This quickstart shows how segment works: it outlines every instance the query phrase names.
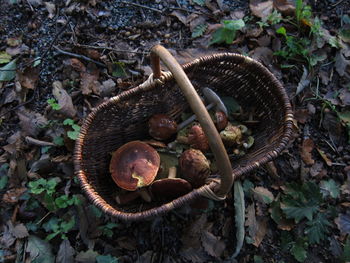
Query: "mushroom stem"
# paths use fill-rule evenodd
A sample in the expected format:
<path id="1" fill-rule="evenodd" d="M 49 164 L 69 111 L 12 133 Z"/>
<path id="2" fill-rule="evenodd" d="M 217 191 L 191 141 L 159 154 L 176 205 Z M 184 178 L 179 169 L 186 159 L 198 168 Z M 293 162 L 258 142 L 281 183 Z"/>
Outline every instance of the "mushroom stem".
<path id="1" fill-rule="evenodd" d="M 140 197 L 145 201 L 147 202 L 151 202 L 151 197 L 146 188 L 141 188 L 135 191 L 119 194 L 116 198 L 116 202 L 120 205 L 128 204 L 129 203 Z"/>
<path id="2" fill-rule="evenodd" d="M 176 178 L 176 174 L 177 170 L 175 166 L 173 167 L 169 167 L 168 178 Z"/>

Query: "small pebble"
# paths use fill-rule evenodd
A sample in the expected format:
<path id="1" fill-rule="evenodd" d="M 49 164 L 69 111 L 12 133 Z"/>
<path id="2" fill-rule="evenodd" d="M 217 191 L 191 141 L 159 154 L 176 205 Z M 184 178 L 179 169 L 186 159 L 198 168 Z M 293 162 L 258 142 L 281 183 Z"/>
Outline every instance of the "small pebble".
<path id="1" fill-rule="evenodd" d="M 164 37 L 166 38 L 170 38 L 170 34 L 165 34 Z"/>

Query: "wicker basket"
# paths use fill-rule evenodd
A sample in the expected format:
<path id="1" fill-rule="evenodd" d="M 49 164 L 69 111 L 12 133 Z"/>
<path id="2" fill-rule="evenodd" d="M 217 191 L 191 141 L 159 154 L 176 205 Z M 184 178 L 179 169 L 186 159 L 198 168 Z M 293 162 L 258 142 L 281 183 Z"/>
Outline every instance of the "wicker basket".
<path id="1" fill-rule="evenodd" d="M 153 71 L 153 78 L 138 86 L 122 93 L 101 104 L 92 111 L 83 123 L 80 135 L 76 143 L 74 159 L 75 171 L 83 190 L 90 200 L 105 213 L 113 217 L 126 220 L 140 220 L 162 214 L 204 195 L 209 196 L 216 200 L 224 199 L 226 195 L 230 190 L 234 179 L 246 174 L 277 157 L 285 147 L 289 140 L 292 130 L 293 114 L 287 94 L 279 82 L 264 66 L 248 57 L 230 53 L 224 53 L 201 57 L 189 63 L 180 66 L 167 50 L 158 45 L 151 49 L 151 59 Z M 111 159 L 111 153 L 128 141 L 149 139 L 147 124 L 149 118 L 156 113 L 165 113 L 179 121 L 181 113 L 190 107 L 195 114 L 209 140 L 210 147 L 218 164 L 220 178 L 219 183 L 214 181 L 168 203 L 153 202 L 149 204 L 119 206 L 114 199 L 119 190 L 111 178 L 109 171 L 109 163 Z M 238 160 L 230 161 L 219 135 L 200 98 L 201 89 L 206 86 L 211 88 L 221 96 L 230 96 L 235 98 L 243 108 L 254 106 L 255 110 L 255 115 L 259 117 L 260 122 L 254 129 L 255 143 L 248 153 Z M 160 72 L 159 57 L 166 66 L 171 72 Z"/>

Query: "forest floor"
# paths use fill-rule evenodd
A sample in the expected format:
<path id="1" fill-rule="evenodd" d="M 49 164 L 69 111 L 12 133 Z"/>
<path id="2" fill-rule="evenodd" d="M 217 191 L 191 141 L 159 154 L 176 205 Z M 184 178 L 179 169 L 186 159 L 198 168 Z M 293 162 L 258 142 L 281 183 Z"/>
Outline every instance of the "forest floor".
<path id="1" fill-rule="evenodd" d="M 143 1 L 60 0 L 54 1 L 30 0 L 1 0 L 0 17 L 0 256 L 0 262 L 267 262 L 350 262 L 350 0 L 312 0 L 306 1 L 270 0 L 259 1 L 197 0 Z M 74 143 L 84 119 L 93 108 L 109 98 L 144 82 L 151 72 L 148 50 L 156 44 L 163 44 L 182 64 L 202 55 L 225 51 L 239 53 L 257 59 L 272 72 L 285 88 L 291 101 L 295 116 L 293 137 L 287 148 L 273 162 L 242 178 L 245 200 L 245 239 L 238 256 L 231 258 L 237 247 L 239 237 L 235 220 L 234 192 L 223 202 L 209 201 L 206 207 L 199 209 L 187 205 L 158 218 L 141 222 L 124 222 L 105 215 L 87 200 L 74 174 L 73 157 Z"/>

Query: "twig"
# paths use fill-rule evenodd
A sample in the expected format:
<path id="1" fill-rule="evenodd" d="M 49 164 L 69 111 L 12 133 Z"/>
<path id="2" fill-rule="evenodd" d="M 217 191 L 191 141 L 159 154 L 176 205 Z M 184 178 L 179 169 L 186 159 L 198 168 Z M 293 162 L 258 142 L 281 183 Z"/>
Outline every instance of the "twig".
<path id="1" fill-rule="evenodd" d="M 59 53 L 73 57 L 79 58 L 85 60 L 89 62 L 92 62 L 102 67 L 107 68 L 107 66 L 106 65 L 102 63 L 92 59 L 83 55 L 78 54 L 69 52 L 67 51 L 62 50 L 59 48 L 55 46 L 53 46 Z"/>
<path id="2" fill-rule="evenodd" d="M 161 10 L 150 7 L 135 3 L 123 1 L 120 2 L 127 5 L 130 5 L 143 8 L 148 9 L 154 11 L 154 12 L 163 13 L 163 11 L 161 11 Z"/>
<path id="3" fill-rule="evenodd" d="M 340 0 L 336 3 L 330 5 L 333 7 L 334 7 L 342 3 L 344 0 Z"/>
<path id="4" fill-rule="evenodd" d="M 55 144 L 51 142 L 43 141 L 33 138 L 29 136 L 26 136 L 25 139 L 27 143 L 39 146 L 55 146 Z"/>
<path id="5" fill-rule="evenodd" d="M 90 45 L 78 44 L 74 46 L 94 49 L 103 49 L 113 51 L 117 53 L 132 53 L 145 55 L 145 54 L 147 55 L 151 52 L 141 51 L 134 51 L 126 50 L 116 49 L 111 47 L 103 46 L 96 46 Z"/>

